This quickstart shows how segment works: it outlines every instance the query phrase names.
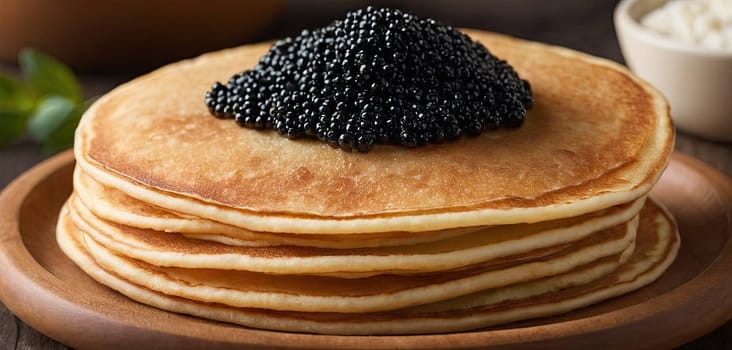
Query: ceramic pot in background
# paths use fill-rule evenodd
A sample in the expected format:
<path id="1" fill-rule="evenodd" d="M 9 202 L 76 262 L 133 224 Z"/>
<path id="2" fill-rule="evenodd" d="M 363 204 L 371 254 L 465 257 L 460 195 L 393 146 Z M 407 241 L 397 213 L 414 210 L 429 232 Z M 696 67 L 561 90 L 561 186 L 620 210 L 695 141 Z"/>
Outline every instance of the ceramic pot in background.
<path id="1" fill-rule="evenodd" d="M 67 1 L 47 0 L 0 0 L 0 60 L 14 61 L 19 50 L 25 47 L 34 47 L 49 53 L 78 70 L 89 71 L 117 71 L 149 68 L 212 50 L 236 45 L 258 39 L 259 33 L 268 26 L 281 10 L 283 1 L 234 0 L 156 0 L 152 1 L 140 0 L 71 0 Z"/>

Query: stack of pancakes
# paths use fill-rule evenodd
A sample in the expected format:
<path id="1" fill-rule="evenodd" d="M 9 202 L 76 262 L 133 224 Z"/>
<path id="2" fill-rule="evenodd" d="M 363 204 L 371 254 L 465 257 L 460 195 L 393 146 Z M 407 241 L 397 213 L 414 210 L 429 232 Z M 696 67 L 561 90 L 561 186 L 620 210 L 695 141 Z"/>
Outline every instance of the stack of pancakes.
<path id="1" fill-rule="evenodd" d="M 102 98 L 85 114 L 77 131 L 74 191 L 60 215 L 57 237 L 63 251 L 94 279 L 140 302 L 167 310 L 264 329 L 334 334 L 398 334 L 460 331 L 561 313 L 634 290 L 654 281 L 673 261 L 680 242 L 671 217 L 645 196 L 667 164 L 674 137 L 665 100 L 653 89 L 617 65 L 572 51 L 483 32 L 467 31 L 470 36 L 510 63 L 532 85 L 535 103 L 522 128 L 487 132 L 478 137 L 413 149 L 380 145 L 367 154 L 343 152 L 313 139 L 289 140 L 271 132 L 248 129 L 210 116 L 201 98 L 212 82 L 221 81 L 255 64 L 270 46 L 266 44 L 244 46 L 173 64 L 122 86 Z"/>

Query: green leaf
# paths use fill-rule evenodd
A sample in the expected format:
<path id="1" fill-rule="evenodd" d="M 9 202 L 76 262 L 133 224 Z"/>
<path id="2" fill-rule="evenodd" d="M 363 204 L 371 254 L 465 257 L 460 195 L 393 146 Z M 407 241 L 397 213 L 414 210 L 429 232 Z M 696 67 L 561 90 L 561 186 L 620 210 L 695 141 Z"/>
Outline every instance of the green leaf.
<path id="1" fill-rule="evenodd" d="M 0 110 L 0 146 L 4 146 L 12 143 L 24 135 L 28 114 L 20 111 L 6 110 Z"/>
<path id="2" fill-rule="evenodd" d="M 28 121 L 28 132 L 33 139 L 40 142 L 44 140 L 62 126 L 72 116 L 72 112 L 75 108 L 75 104 L 70 100 L 63 97 L 54 96 L 42 100 L 31 115 Z"/>
<path id="3" fill-rule="evenodd" d="M 88 104 L 85 103 L 74 107 L 61 125 L 45 138 L 42 142 L 42 150 L 48 155 L 54 154 L 69 148 L 73 146 L 75 130 L 84 112 L 88 108 Z"/>
<path id="4" fill-rule="evenodd" d="M 28 86 L 19 80 L 7 75 L 0 74 L 0 111 L 12 111 L 29 113 L 32 109 L 34 104 L 33 95 Z"/>
<path id="5" fill-rule="evenodd" d="M 19 55 L 19 62 L 24 75 L 38 95 L 42 97 L 51 95 L 65 97 L 77 103 L 83 102 L 83 95 L 81 87 L 79 83 L 69 68 L 53 58 L 34 49 L 23 49 Z"/>
<path id="6" fill-rule="evenodd" d="M 33 107 L 33 98 L 31 93 L 27 86 L 20 81 L 12 77 L 4 75 L 0 75 L 0 146 L 2 146 L 10 144 L 24 135 L 26 123 L 29 115 Z"/>

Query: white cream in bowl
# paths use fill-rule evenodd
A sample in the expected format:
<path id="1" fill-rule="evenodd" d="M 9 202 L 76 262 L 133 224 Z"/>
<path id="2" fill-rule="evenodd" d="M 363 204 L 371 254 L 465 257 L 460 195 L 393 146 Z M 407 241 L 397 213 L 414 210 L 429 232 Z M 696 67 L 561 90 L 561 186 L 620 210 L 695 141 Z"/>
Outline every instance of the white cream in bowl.
<path id="1" fill-rule="evenodd" d="M 696 45 L 711 49 L 732 50 L 732 0 L 672 0 L 645 15 L 641 20 L 642 25 L 659 33 L 688 44 Z"/>

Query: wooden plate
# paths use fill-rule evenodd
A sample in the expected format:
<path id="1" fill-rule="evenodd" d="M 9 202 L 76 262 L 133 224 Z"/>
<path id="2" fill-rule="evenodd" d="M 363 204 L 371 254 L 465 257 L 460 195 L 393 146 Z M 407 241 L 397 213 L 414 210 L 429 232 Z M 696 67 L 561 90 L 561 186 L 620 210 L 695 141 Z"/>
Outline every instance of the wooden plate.
<path id="1" fill-rule="evenodd" d="M 531 349 L 542 348 L 584 349 L 599 345 L 610 348 L 650 348 L 675 346 L 705 334 L 732 318 L 732 181 L 698 161 L 675 153 L 668 169 L 652 194 L 676 216 L 682 237 L 682 246 L 676 261 L 658 281 L 636 292 L 560 316 L 519 323 L 504 327 L 471 332 L 437 335 L 405 336 L 325 336 L 257 330 L 170 313 L 136 303 L 96 283 L 84 274 L 63 255 L 55 243 L 54 228 L 60 206 L 70 192 L 73 157 L 68 151 L 39 165 L 12 182 L 0 196 L 0 297 L 10 310 L 30 325 L 47 335 L 68 345 L 83 349 L 133 347 L 164 349 L 195 348 L 216 349 L 234 346 L 324 348 L 480 348 L 486 347 Z"/>

